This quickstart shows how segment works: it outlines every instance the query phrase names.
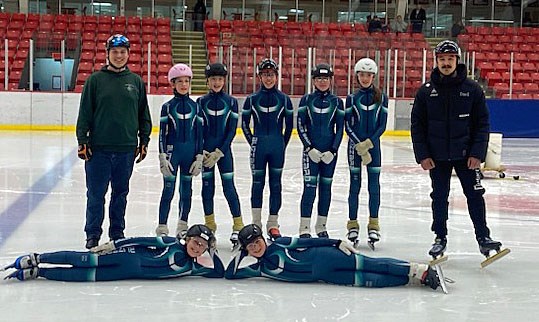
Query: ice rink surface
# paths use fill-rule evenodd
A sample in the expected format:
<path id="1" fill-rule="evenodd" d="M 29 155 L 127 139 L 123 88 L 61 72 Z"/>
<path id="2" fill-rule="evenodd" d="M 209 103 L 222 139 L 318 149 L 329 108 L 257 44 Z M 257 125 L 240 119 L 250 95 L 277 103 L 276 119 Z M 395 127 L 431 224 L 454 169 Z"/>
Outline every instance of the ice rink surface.
<path id="1" fill-rule="evenodd" d="M 411 286 L 379 289 L 339 286 L 320 283 L 298 284 L 279 282 L 261 278 L 231 281 L 190 277 L 159 281 L 138 280 L 91 283 L 75 283 L 48 281 L 43 279 L 21 282 L 16 280 L 0 281 L 0 321 L 348 321 L 536 321 L 539 314 L 539 279 L 536 272 L 539 259 L 539 139 L 503 139 L 502 164 L 507 167 L 505 179 L 498 179 L 495 172 L 486 172 L 483 184 L 486 188 L 488 221 L 492 236 L 513 251 L 508 256 L 481 270 L 480 263 L 484 258 L 479 252 L 458 179 L 453 177 L 450 199 L 448 249 L 449 261 L 442 264 L 445 275 L 457 281 L 449 286 L 449 295 L 423 287 Z M 0 132 L 0 265 L 6 265 L 24 253 L 84 249 L 85 180 L 83 161 L 76 158 L 76 140 L 73 132 L 6 132 Z M 382 141 L 381 207 L 380 216 L 382 239 L 374 253 L 366 246 L 367 200 L 365 171 L 360 199 L 361 251 L 368 256 L 391 257 L 421 262 L 430 260 L 427 252 L 432 242 L 430 200 L 430 181 L 427 174 L 415 163 L 409 138 L 384 137 Z M 136 166 L 131 181 L 126 220 L 126 236 L 152 236 L 157 223 L 158 207 L 162 184 L 157 155 L 157 138 L 153 135 L 148 158 Z M 288 148 L 283 176 L 283 205 L 280 215 L 281 233 L 298 236 L 299 202 L 302 193 L 301 142 L 294 136 Z M 345 238 L 347 217 L 348 171 L 345 155 L 346 139 L 343 139 L 333 186 L 333 195 L 328 224 L 330 238 Z M 247 142 L 239 135 L 233 143 L 236 169 L 235 177 L 245 222 L 250 222 L 250 177 Z M 229 239 L 232 221 L 218 181 L 216 191 L 217 248 L 226 266 L 231 256 Z M 193 205 L 189 223 L 203 223 L 202 204 L 200 194 L 201 178 L 194 179 Z M 177 193 L 169 220 L 169 228 L 174 232 L 177 219 Z M 267 218 L 268 198 L 265 192 L 263 219 Z M 521 180 L 512 180 L 512 175 L 519 175 Z"/>

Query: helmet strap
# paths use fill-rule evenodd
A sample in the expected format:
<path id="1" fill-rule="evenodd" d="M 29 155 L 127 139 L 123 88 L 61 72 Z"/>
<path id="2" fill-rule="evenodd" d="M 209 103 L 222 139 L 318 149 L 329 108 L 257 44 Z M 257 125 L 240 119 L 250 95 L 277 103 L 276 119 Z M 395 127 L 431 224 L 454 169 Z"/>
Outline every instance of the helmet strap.
<path id="1" fill-rule="evenodd" d="M 118 67 L 113 64 L 109 61 L 109 63 L 107 69 L 118 73 L 123 71 L 127 69 L 126 68 L 127 63 L 120 67 Z"/>

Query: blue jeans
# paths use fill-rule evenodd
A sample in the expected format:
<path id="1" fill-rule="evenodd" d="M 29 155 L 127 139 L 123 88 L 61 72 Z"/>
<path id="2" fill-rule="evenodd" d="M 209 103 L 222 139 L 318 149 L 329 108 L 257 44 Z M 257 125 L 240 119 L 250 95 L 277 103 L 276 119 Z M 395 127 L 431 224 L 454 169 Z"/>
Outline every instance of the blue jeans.
<path id="1" fill-rule="evenodd" d="M 93 155 L 90 161 L 85 162 L 87 196 L 86 219 L 85 232 L 88 239 L 94 238 L 99 239 L 103 231 L 102 226 L 104 219 L 105 196 L 110 182 L 112 190 L 109 207 L 109 217 L 110 221 L 109 236 L 112 240 L 124 237 L 126 200 L 129 190 L 129 181 L 132 173 L 134 162 L 134 152 L 114 152 L 94 151 Z"/>

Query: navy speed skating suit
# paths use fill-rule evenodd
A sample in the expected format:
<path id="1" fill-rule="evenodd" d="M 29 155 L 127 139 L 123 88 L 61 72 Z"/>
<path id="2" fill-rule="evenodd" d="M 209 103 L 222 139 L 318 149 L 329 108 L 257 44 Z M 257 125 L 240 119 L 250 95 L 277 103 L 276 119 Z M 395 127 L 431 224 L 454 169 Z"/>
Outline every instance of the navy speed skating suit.
<path id="1" fill-rule="evenodd" d="M 381 168 L 381 154 L 380 137 L 385 131 L 387 122 L 388 108 L 388 100 L 386 95 L 382 93 L 381 103 L 374 102 L 374 89 L 372 84 L 369 88 L 362 88 L 355 93 L 347 97 L 345 107 L 345 129 L 349 139 L 348 144 L 348 158 L 351 182 L 348 201 L 349 207 L 349 220 L 357 220 L 358 204 L 358 197 L 361 185 L 361 164 L 362 158 L 356 152 L 354 148 L 356 144 L 367 139 L 371 140 L 374 147 L 369 150 L 372 160 L 367 166 L 369 201 L 369 212 L 370 218 L 378 218 L 378 214 L 380 205 L 380 185 L 379 180 Z"/>
<path id="2" fill-rule="evenodd" d="M 265 254 L 253 264 L 240 268 L 240 263 L 247 254 L 244 250 L 232 259 L 225 272 L 225 278 L 230 279 L 257 277 L 266 277 L 277 280 L 291 282 L 311 282 L 322 281 L 334 284 L 373 287 L 383 287 L 405 285 L 409 283 L 410 263 L 405 261 L 389 258 L 373 258 L 357 254 L 347 255 L 337 248 L 341 241 L 327 238 L 300 238 L 282 237 L 276 239 L 266 250 Z"/>
<path id="3" fill-rule="evenodd" d="M 266 174 L 266 167 L 269 167 L 269 184 L 270 194 L 269 209 L 270 215 L 278 215 L 282 203 L 281 190 L 281 180 L 285 157 L 285 149 L 290 139 L 293 125 L 293 108 L 290 98 L 285 94 L 274 87 L 269 90 L 263 86 L 258 91 L 248 96 L 243 106 L 241 126 L 245 137 L 251 147 L 250 154 L 250 160 L 252 175 L 251 208 L 256 209 L 262 208 L 262 200 Z M 253 132 L 250 127 L 251 118 L 253 122 Z"/>
<path id="4" fill-rule="evenodd" d="M 106 281 L 132 279 L 160 279 L 187 276 L 199 276 L 221 278 L 224 274 L 224 267 L 216 253 L 212 253 L 213 269 L 201 265 L 188 255 L 185 245 L 172 237 L 136 237 L 134 238 L 121 239 L 114 242 L 116 248 L 113 252 L 103 255 L 87 252 L 64 251 L 39 254 L 39 264 L 73 265 L 71 267 L 39 267 L 36 275 L 50 280 L 67 281 Z"/>
<path id="5" fill-rule="evenodd" d="M 232 216 L 237 217 L 241 215 L 240 205 L 238 195 L 234 183 L 234 170 L 233 157 L 231 149 L 231 143 L 235 136 L 238 123 L 238 103 L 236 99 L 222 91 L 216 93 L 212 91 L 200 98 L 196 101 L 200 105 L 203 121 L 203 147 L 204 151 L 211 152 L 217 148 L 224 154 L 217 162 L 217 167 L 219 168 L 224 194 L 229 206 Z M 205 215 L 214 214 L 215 177 L 215 167 L 204 167 L 202 174 L 203 183 L 202 192 L 203 206 Z"/>
<path id="6" fill-rule="evenodd" d="M 328 91 L 323 92 L 317 89 L 313 93 L 303 96 L 300 102 L 297 115 L 297 126 L 299 137 L 303 144 L 304 148 L 302 159 L 304 186 L 303 194 L 301 200 L 301 217 L 311 217 L 317 186 L 319 191 L 317 212 L 319 216 L 327 217 L 329 210 L 331 199 L 331 186 L 336 164 L 338 150 L 342 140 L 344 125 L 344 108 L 342 100 Z M 321 152 L 329 151 L 335 155 L 332 161 L 327 164 L 324 162 L 314 162 L 309 156 L 307 150 L 314 148 Z"/>
<path id="7" fill-rule="evenodd" d="M 188 216 L 191 208 L 192 186 L 192 176 L 189 171 L 191 166 L 197 155 L 202 155 L 203 145 L 202 120 L 199 105 L 187 95 L 181 95 L 175 91 L 175 96 L 171 100 L 163 104 L 161 111 L 159 138 L 159 153 L 166 153 L 173 168 L 172 177 L 164 177 L 164 186 L 159 207 L 159 224 L 167 224 L 171 201 L 173 199 L 177 173 L 179 172 L 179 192 L 180 196 L 179 201 L 179 214 L 180 220 L 187 222 Z"/>

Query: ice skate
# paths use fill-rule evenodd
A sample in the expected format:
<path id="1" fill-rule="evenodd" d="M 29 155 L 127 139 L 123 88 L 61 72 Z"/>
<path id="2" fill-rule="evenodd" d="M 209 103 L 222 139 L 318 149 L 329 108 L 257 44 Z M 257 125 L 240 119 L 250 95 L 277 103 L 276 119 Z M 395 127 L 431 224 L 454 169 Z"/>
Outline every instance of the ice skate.
<path id="1" fill-rule="evenodd" d="M 317 221 L 315 227 L 315 231 L 319 239 L 320 238 L 329 238 L 329 236 L 327 232 L 326 224 L 327 220 L 327 214 L 326 216 L 318 215 L 317 217 Z"/>
<path id="2" fill-rule="evenodd" d="M 36 279 L 38 276 L 38 267 L 31 267 L 33 268 L 21 269 L 20 269 L 5 277 L 4 280 L 10 279 L 12 278 L 16 278 L 21 281 L 23 281 L 31 279 Z"/>
<path id="3" fill-rule="evenodd" d="M 510 253 L 510 249 L 505 249 L 501 250 L 501 246 L 502 246 L 501 242 L 492 240 L 490 237 L 482 237 L 477 239 L 479 246 L 480 252 L 487 258 L 481 263 L 481 267 L 483 268 L 489 265 L 495 261 L 501 258 Z M 491 251 L 496 251 L 496 254 L 490 255 Z"/>
<path id="4" fill-rule="evenodd" d="M 322 231 L 317 233 L 318 238 L 329 238 L 329 236 L 327 232 L 328 231 Z"/>
<path id="5" fill-rule="evenodd" d="M 421 279 L 421 284 L 431 287 L 435 291 L 439 286 L 445 294 L 449 294 L 447 288 L 441 267 L 438 265 L 432 265 L 434 266 L 429 266 L 428 270 L 424 273 Z"/>
<path id="6" fill-rule="evenodd" d="M 368 231 L 368 244 L 370 248 L 374 251 L 375 250 L 375 246 L 374 244 L 379 241 L 381 236 L 379 231 L 380 231 L 379 223 L 378 222 L 378 218 L 374 218 L 370 217 L 367 229 Z"/>
<path id="7" fill-rule="evenodd" d="M 157 237 L 161 237 L 168 236 L 169 232 L 168 228 L 166 224 L 159 224 L 156 229 L 155 232 Z"/>
<path id="8" fill-rule="evenodd" d="M 179 220 L 176 229 L 176 237 L 179 239 L 184 239 L 186 236 L 188 227 L 186 221 Z"/>
<path id="9" fill-rule="evenodd" d="M 368 231 L 368 244 L 371 249 L 371 250 L 375 250 L 375 246 L 374 244 L 379 241 L 381 236 L 379 232 L 379 231 L 373 229 Z"/>
<path id="10" fill-rule="evenodd" d="M 358 249 L 359 247 L 359 225 L 356 220 L 349 220 L 347 224 L 347 227 L 348 231 L 347 236 L 348 240 L 352 243 L 354 248 Z"/>
<path id="11" fill-rule="evenodd" d="M 430 265 L 434 265 L 447 261 L 448 258 L 444 253 L 446 249 L 447 239 L 444 237 L 437 237 L 432 245 L 432 246 L 429 252 L 429 255 L 431 255 L 433 259 L 430 261 Z"/>
<path id="12" fill-rule="evenodd" d="M 239 249 L 241 245 L 239 243 L 238 235 L 240 230 L 244 227 L 243 221 L 241 215 L 239 216 L 233 217 L 233 221 L 232 232 L 229 240 L 232 244 L 232 252 L 234 252 Z"/>
<path id="13" fill-rule="evenodd" d="M 276 239 L 281 237 L 282 236 L 280 232 L 279 228 L 275 227 L 268 229 L 268 236 L 271 241 L 275 241 Z"/>
<path id="14" fill-rule="evenodd" d="M 270 241 L 274 241 L 282 236 L 279 229 L 278 220 L 278 215 L 269 215 L 268 218 L 267 224 L 266 224 L 268 235 Z"/>
<path id="15" fill-rule="evenodd" d="M 238 236 L 239 231 L 233 231 L 231 234 L 230 239 L 229 239 L 232 244 L 232 246 L 231 251 L 234 252 L 239 249 L 240 245 L 239 243 Z"/>
<path id="16" fill-rule="evenodd" d="M 359 247 L 359 230 L 356 228 L 352 228 L 348 230 L 347 236 L 348 240 L 353 244 L 354 248 L 358 249 Z"/>
<path id="17" fill-rule="evenodd" d="M 310 223 L 310 217 L 301 217 L 300 220 L 299 237 L 302 238 L 311 238 Z"/>
<path id="18" fill-rule="evenodd" d="M 24 255 L 19 257 L 11 264 L 1 269 L 0 270 L 3 271 L 13 268 L 17 269 L 17 270 L 30 268 L 39 266 L 38 265 L 38 254 L 34 253 L 26 255 Z"/>

